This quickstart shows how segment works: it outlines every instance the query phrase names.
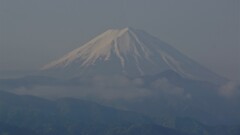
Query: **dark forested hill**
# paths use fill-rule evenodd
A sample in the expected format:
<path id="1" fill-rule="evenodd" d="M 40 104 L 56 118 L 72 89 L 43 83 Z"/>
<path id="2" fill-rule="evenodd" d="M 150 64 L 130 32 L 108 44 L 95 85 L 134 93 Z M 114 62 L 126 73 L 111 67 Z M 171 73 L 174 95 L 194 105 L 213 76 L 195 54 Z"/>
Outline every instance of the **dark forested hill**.
<path id="1" fill-rule="evenodd" d="M 0 135 L 18 135 L 22 134 L 27 135 L 85 135 L 154 135 L 184 135 L 184 134 L 174 129 L 166 128 L 156 124 L 149 119 L 142 115 L 136 113 L 125 111 L 118 110 L 113 108 L 107 107 L 94 103 L 76 99 L 66 98 L 53 101 L 48 100 L 31 96 L 22 96 L 13 94 L 6 92 L 0 91 Z"/>
<path id="2" fill-rule="evenodd" d="M 49 100 L 32 96 L 17 95 L 8 92 L 0 91 L 0 135 L 239 135 L 240 131 L 240 126 L 217 126 L 213 127 L 205 125 L 195 120 L 188 118 L 178 118 L 172 119 L 172 126 L 168 128 L 160 125 L 165 122 L 164 120 L 159 124 L 155 123 L 154 120 L 137 113 L 115 109 L 110 107 L 103 106 L 93 102 L 70 98 L 63 98 L 56 100 Z"/>

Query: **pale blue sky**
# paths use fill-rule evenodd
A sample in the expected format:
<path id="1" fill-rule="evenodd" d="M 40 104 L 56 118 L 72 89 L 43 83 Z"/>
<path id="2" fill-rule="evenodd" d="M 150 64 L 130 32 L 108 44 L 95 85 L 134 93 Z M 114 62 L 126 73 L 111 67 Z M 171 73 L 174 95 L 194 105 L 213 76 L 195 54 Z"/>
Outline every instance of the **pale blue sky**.
<path id="1" fill-rule="evenodd" d="M 139 29 L 142 29 L 170 44 L 193 59 L 221 75 L 226 76 L 234 80 L 240 80 L 240 48 L 240 33 L 240 0 L 0 0 L 0 70 L 10 69 L 14 70 L 37 69 L 43 65 L 61 56 L 86 42 L 92 38 L 110 28 L 121 28 L 129 26 Z"/>

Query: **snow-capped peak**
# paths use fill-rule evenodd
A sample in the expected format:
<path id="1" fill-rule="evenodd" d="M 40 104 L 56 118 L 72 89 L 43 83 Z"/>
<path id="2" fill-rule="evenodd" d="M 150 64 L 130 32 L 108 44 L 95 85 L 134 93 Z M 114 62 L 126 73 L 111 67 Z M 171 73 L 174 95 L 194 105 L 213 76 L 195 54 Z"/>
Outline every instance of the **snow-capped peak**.
<path id="1" fill-rule="evenodd" d="M 196 79 L 209 80 L 213 80 L 219 77 L 202 66 L 201 66 L 184 55 L 172 47 L 153 36 L 143 31 L 127 27 L 123 29 L 110 29 L 96 37 L 87 43 L 74 50 L 58 60 L 54 61 L 49 64 L 45 65 L 42 69 L 45 71 L 59 72 L 56 74 L 61 74 L 65 73 L 67 76 L 86 75 L 109 74 L 123 74 L 129 76 L 138 76 L 151 74 L 155 74 L 161 72 L 165 70 L 172 70 L 178 73 L 183 76 Z"/>
<path id="2" fill-rule="evenodd" d="M 113 52 L 120 59 L 122 67 L 124 67 L 125 63 L 124 57 L 129 53 L 133 54 L 137 57 L 141 57 L 140 52 L 141 51 L 143 52 L 146 57 L 148 57 L 150 50 L 142 43 L 140 41 L 134 32 L 132 28 L 126 27 L 128 28 L 120 29 L 111 29 L 103 33 L 92 40 L 86 44 L 71 52 L 67 55 L 59 60 L 53 62 L 43 67 L 43 69 L 47 69 L 56 66 L 66 66 L 76 59 L 85 59 L 81 65 L 81 67 L 87 67 L 93 64 L 96 60 L 100 58 L 104 60 L 109 60 L 110 57 Z M 136 47 L 140 47 L 141 50 L 137 50 L 139 49 Z"/>

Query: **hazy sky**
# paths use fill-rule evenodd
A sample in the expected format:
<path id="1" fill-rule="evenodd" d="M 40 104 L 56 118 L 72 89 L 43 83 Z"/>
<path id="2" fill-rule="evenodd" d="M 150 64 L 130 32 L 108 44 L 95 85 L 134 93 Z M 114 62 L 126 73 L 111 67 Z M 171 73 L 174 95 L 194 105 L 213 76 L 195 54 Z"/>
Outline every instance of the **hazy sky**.
<path id="1" fill-rule="evenodd" d="M 0 70 L 15 70 L 36 69 L 53 60 L 78 47 L 97 35 L 111 28 L 122 28 L 129 26 L 139 29 L 142 29 L 170 44 L 188 56 L 221 75 L 226 76 L 234 80 L 240 80 L 240 25 L 240 0 L 0 0 Z"/>

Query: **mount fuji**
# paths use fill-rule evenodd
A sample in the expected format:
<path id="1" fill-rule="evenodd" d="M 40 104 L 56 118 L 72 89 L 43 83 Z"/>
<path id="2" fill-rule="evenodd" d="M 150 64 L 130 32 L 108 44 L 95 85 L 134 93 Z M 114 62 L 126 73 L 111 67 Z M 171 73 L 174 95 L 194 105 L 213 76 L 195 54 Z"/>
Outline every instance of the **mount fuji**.
<path id="1" fill-rule="evenodd" d="M 122 29 L 110 29 L 96 37 L 87 43 L 67 54 L 61 58 L 48 64 L 42 67 L 42 71 L 47 74 L 59 77 L 65 77 L 72 78 L 82 76 L 109 75 L 122 75 L 130 77 L 137 77 L 147 75 L 153 75 L 167 70 L 171 70 L 177 73 L 183 77 L 197 80 L 201 80 L 213 82 L 219 82 L 223 80 L 222 78 L 217 75 L 186 56 L 171 46 L 155 37 L 141 30 L 135 29 L 130 27 Z"/>
<path id="2" fill-rule="evenodd" d="M 105 32 L 59 59 L 44 66 L 40 72 L 33 75 L 15 79 L 0 79 L 0 89 L 13 90 L 17 93 L 41 96 L 47 98 L 69 97 L 80 98 L 116 108 L 139 113 L 149 116 L 160 123 L 172 127 L 175 118 L 191 118 L 206 124 L 214 125 L 219 124 L 238 124 L 240 119 L 239 115 L 240 111 L 239 105 L 240 101 L 240 91 L 239 86 L 232 86 L 223 78 L 199 64 L 176 49 L 155 37 L 141 30 L 130 28 L 112 29 Z"/>

